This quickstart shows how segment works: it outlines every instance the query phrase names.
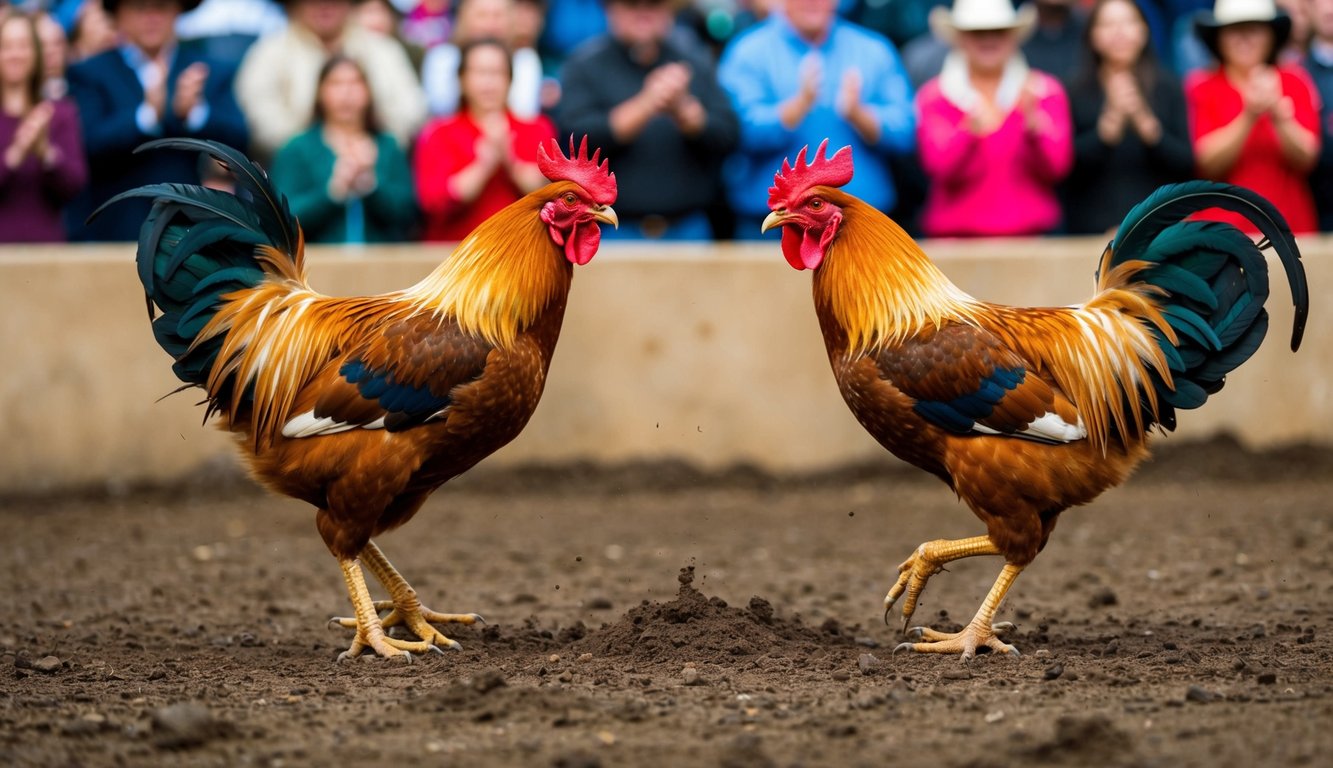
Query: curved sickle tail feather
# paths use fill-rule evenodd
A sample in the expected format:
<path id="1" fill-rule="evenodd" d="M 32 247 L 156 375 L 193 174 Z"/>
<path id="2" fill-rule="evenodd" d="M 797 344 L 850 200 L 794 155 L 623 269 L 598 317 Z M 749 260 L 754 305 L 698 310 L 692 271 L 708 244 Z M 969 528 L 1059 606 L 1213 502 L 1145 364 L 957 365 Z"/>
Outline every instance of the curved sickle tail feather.
<path id="1" fill-rule="evenodd" d="M 1176 408 L 1197 408 L 1224 386 L 1226 374 L 1240 366 L 1258 349 L 1266 334 L 1269 320 L 1264 306 L 1269 294 L 1268 267 L 1261 250 L 1272 247 L 1286 271 L 1295 309 L 1291 348 L 1294 352 L 1301 343 L 1309 308 L 1308 286 L 1296 241 L 1283 217 L 1269 201 L 1248 189 L 1203 180 L 1162 187 L 1128 213 L 1106 253 L 1098 271 L 1099 289 L 1122 287 L 1130 282 L 1149 285 L 1172 333 L 1152 328 L 1169 365 L 1170 381 L 1154 372 L 1155 407 L 1145 393 L 1139 408 L 1147 420 L 1174 430 Z M 1216 207 L 1239 213 L 1251 221 L 1264 236 L 1259 245 L 1229 223 L 1184 220 L 1199 211 Z"/>
<path id="2" fill-rule="evenodd" d="M 238 151 L 217 142 L 184 138 L 149 141 L 135 150 L 174 149 L 204 153 L 220 163 L 235 178 L 236 194 L 194 185 L 167 183 L 144 186 L 116 195 L 92 213 L 90 220 L 121 200 L 138 197 L 152 198 L 152 207 L 140 231 L 136 260 L 139 277 L 145 292 L 154 335 L 161 347 L 176 360 L 172 370 L 188 386 L 205 387 L 224 340 L 222 335 L 200 336 L 231 293 L 254 287 L 267 280 L 286 281 L 305 288 L 303 235 L 283 196 L 277 192 L 264 171 Z M 233 410 L 231 385 L 212 388 L 206 418 L 216 410 Z"/>

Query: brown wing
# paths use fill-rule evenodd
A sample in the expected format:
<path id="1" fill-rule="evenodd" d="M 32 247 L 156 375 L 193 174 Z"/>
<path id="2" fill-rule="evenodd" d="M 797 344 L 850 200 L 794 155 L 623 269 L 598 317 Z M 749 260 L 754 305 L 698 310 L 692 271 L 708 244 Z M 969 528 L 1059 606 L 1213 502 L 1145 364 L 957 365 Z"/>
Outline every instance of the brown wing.
<path id="1" fill-rule="evenodd" d="M 492 346 L 483 340 L 461 331 L 453 318 L 418 314 L 390 321 L 345 354 L 330 361 L 306 390 L 303 405 L 282 429 L 286 437 L 303 437 L 361 428 L 378 428 L 399 431 L 442 418 L 451 404 L 454 388 L 482 377 Z"/>
<path id="2" fill-rule="evenodd" d="M 913 411 L 931 424 L 956 434 L 1001 434 L 1047 442 L 1066 442 L 1087 436 L 1073 409 L 1024 359 L 988 330 L 965 324 L 949 324 L 937 330 L 926 331 L 899 344 L 882 349 L 875 360 L 883 376 L 914 401 Z"/>

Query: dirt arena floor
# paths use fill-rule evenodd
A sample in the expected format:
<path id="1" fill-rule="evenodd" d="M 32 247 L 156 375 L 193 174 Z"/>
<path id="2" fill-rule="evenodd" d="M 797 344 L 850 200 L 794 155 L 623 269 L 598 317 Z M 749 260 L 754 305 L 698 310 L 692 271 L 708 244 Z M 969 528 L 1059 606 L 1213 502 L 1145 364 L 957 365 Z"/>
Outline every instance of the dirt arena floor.
<path id="1" fill-rule="evenodd" d="M 707 476 L 679 466 L 479 473 L 441 491 L 409 526 L 380 543 L 435 610 L 482 613 L 489 625 L 453 631 L 464 650 L 403 664 L 371 658 L 336 663 L 350 637 L 325 622 L 348 609 L 340 573 L 315 533 L 311 513 L 298 503 L 271 498 L 233 476 L 202 477 L 176 489 L 0 500 L 0 766 L 302 766 L 306 765 L 667 766 L 1295 766 L 1324 764 L 1333 744 L 1333 453 L 1296 450 L 1252 456 L 1221 440 L 1203 445 L 1170 445 L 1128 485 L 1064 516 L 1048 550 L 1018 580 L 998 618 L 1015 622 L 1019 658 L 985 654 L 966 666 L 951 658 L 891 653 L 901 636 L 881 620 L 881 600 L 897 565 L 921 540 L 977 534 L 980 526 L 936 480 L 886 464 L 805 478 L 773 478 L 742 470 Z M 931 581 L 916 619 L 943 627 L 969 619 L 1001 565 L 991 558 L 960 562 Z"/>

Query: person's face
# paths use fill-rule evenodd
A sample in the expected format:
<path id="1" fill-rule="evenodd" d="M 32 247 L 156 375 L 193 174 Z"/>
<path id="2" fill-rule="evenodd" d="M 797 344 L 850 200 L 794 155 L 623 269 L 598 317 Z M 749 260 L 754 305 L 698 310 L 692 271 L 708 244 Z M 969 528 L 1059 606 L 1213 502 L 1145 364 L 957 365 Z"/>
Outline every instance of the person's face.
<path id="1" fill-rule="evenodd" d="M 341 36 L 351 16 L 352 10 L 352 0 L 293 0 L 288 7 L 289 18 L 307 29 L 322 41 L 333 41 Z"/>
<path id="2" fill-rule="evenodd" d="M 528 47 L 534 47 L 540 37 L 545 25 L 545 12 L 542 6 L 534 2 L 517 2 L 513 4 L 512 21 L 512 44 L 515 48 Z"/>
<path id="3" fill-rule="evenodd" d="M 8 85 L 28 83 L 37 64 L 37 50 L 33 43 L 31 29 L 24 19 L 17 17 L 12 17 L 0 22 L 0 82 Z"/>
<path id="4" fill-rule="evenodd" d="M 392 37 L 395 31 L 396 19 L 386 0 L 366 0 L 356 5 L 353 14 L 356 23 L 366 29 L 387 37 Z"/>
<path id="5" fill-rule="evenodd" d="M 63 29 L 59 23 L 50 16 L 43 14 L 37 18 L 37 29 L 41 44 L 44 70 L 44 76 L 49 79 L 62 76 L 65 70 L 67 57 L 67 40 Z"/>
<path id="6" fill-rule="evenodd" d="M 1015 32 L 1009 29 L 992 30 L 960 31 L 957 36 L 958 47 L 972 68 L 984 71 L 996 71 L 1002 69 L 1018 50 L 1018 41 Z"/>
<path id="7" fill-rule="evenodd" d="M 662 0 L 620 0 L 607 5 L 606 12 L 609 30 L 615 39 L 631 47 L 660 44 L 669 33 L 673 22 L 673 10 L 670 4 Z"/>
<path id="8" fill-rule="evenodd" d="M 466 65 L 460 79 L 461 94 L 471 110 L 482 112 L 502 111 L 505 107 L 511 79 L 507 52 L 498 46 L 483 45 L 469 50 Z"/>
<path id="9" fill-rule="evenodd" d="M 182 9 L 176 0 L 122 0 L 116 10 L 113 17 L 116 29 L 130 43 L 148 53 L 155 54 L 160 51 L 174 39 L 174 24 Z"/>
<path id="10" fill-rule="evenodd" d="M 1137 62 L 1148 40 L 1148 29 L 1139 13 L 1129 0 L 1110 0 L 1097 11 L 1090 30 L 1090 39 L 1093 50 L 1108 64 L 1127 68 Z"/>
<path id="11" fill-rule="evenodd" d="M 1310 20 L 1313 32 L 1316 37 L 1327 42 L 1333 42 L 1333 0 L 1310 0 L 1309 6 Z"/>
<path id="12" fill-rule="evenodd" d="M 1218 31 L 1218 51 L 1224 64 L 1245 69 L 1261 65 L 1268 61 L 1274 42 L 1274 36 L 1272 26 L 1263 22 L 1244 22 L 1223 27 Z"/>
<path id="13" fill-rule="evenodd" d="M 458 35 L 460 43 L 487 38 L 492 38 L 507 41 L 511 35 L 512 9 L 511 0 L 467 0 L 459 9 Z"/>
<path id="14" fill-rule="evenodd" d="M 370 103 L 370 95 L 368 86 L 357 67 L 349 62 L 343 62 L 333 67 L 328 73 L 320 86 L 318 94 L 326 122 L 345 124 L 360 124 L 363 120 Z"/>
<path id="15" fill-rule="evenodd" d="M 797 32 L 803 37 L 809 39 L 822 38 L 831 27 L 837 9 L 837 0 L 785 0 L 784 6 L 787 18 Z"/>

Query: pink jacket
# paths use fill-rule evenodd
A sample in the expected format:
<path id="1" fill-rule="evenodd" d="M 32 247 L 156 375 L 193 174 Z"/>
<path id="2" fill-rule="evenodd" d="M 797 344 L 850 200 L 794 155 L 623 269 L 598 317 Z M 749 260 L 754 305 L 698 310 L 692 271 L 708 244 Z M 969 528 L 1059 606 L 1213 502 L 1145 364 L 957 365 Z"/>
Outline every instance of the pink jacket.
<path id="1" fill-rule="evenodd" d="M 1015 101 L 1001 126 L 989 135 L 977 136 L 966 127 L 967 112 L 958 102 L 967 100 L 969 87 L 957 80 L 958 70 L 947 67 L 944 73 L 924 85 L 917 95 L 919 153 L 929 184 L 921 222 L 924 233 L 931 237 L 1035 235 L 1049 232 L 1061 222 L 1061 212 L 1054 188 L 1072 166 L 1072 130 L 1067 96 L 1058 81 L 1044 73 L 1025 69 L 1017 70 L 1009 99 L 1017 100 L 1017 86 L 1030 74 L 1040 114 L 1036 131 L 1028 130 L 1022 110 Z M 1006 102 L 1005 89 L 1002 85 L 999 101 Z"/>

